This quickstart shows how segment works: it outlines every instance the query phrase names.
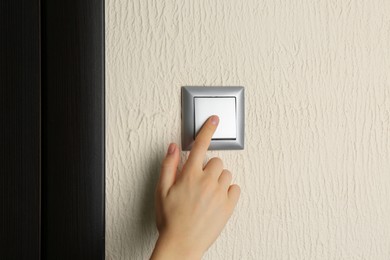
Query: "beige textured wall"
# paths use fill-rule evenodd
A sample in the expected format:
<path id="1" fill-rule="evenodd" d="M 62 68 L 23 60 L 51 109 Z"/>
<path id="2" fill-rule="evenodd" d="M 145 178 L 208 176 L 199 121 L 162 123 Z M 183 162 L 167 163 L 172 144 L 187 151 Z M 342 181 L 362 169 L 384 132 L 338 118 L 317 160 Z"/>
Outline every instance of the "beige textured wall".
<path id="1" fill-rule="evenodd" d="M 107 220 L 106 251 L 107 259 L 148 259 L 157 235 L 154 223 L 153 194 L 161 160 L 170 141 L 180 142 L 180 85 L 241 85 L 246 87 L 246 146 L 244 151 L 230 151 L 210 152 L 209 156 L 220 156 L 234 175 L 234 179 L 243 189 L 237 209 L 218 240 L 205 255 L 205 259 L 390 259 L 390 0 L 346 1 L 280 0 L 154 0 L 106 0 L 107 136 L 106 214 Z M 188 154 L 182 153 L 182 162 Z"/>

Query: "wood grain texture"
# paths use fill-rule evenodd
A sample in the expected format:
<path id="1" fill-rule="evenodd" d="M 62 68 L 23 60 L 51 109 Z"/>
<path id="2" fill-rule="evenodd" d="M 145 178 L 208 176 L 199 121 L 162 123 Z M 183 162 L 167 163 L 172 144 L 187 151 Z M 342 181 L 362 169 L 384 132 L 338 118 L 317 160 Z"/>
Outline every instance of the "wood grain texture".
<path id="1" fill-rule="evenodd" d="M 41 195 L 40 191 L 41 181 L 41 89 L 40 30 L 40 0 L 13 0 L 11 1 L 0 1 L 0 259 L 40 259 L 41 236 L 40 229 Z"/>
<path id="2" fill-rule="evenodd" d="M 246 147 L 244 151 L 230 151 L 210 152 L 209 157 L 220 156 L 234 175 L 234 181 L 241 186 L 242 194 L 237 209 L 219 238 L 203 259 L 390 259 L 390 2 L 384 0 L 362 1 L 292 1 L 256 0 L 196 1 L 106 0 L 107 134 L 106 219 L 106 259 L 148 259 L 157 235 L 154 223 L 153 189 L 158 177 L 160 162 L 170 141 L 180 142 L 180 87 L 184 85 L 238 85 L 246 87 Z M 188 154 L 182 152 L 182 163 Z"/>
<path id="3" fill-rule="evenodd" d="M 42 259 L 104 259 L 105 253 L 105 190 L 104 186 L 105 174 L 104 138 L 105 134 L 104 81 L 104 0 L 77 1 L 45 0 L 42 4 L 42 63 L 43 67 L 42 84 L 42 245 Z"/>

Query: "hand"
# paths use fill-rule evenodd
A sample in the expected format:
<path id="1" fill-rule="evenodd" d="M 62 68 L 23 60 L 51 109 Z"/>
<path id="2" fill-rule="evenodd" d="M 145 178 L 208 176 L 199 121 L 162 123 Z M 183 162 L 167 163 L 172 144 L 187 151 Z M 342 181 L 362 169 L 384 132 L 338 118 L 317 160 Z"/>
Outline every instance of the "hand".
<path id="1" fill-rule="evenodd" d="M 171 143 L 162 165 L 160 178 L 156 190 L 156 208 L 157 226 L 159 233 L 159 237 L 152 255 L 150 259 L 200 259 L 216 239 L 229 219 L 239 199 L 240 189 L 238 185 L 231 185 L 232 175 L 228 170 L 224 170 L 222 161 L 218 158 L 212 158 L 203 168 L 203 161 L 213 135 L 217 127 L 219 120 L 217 116 L 212 116 L 205 123 L 196 138 L 188 159 L 184 165 L 180 174 L 176 173 L 180 157 L 178 148 L 175 144 Z"/>

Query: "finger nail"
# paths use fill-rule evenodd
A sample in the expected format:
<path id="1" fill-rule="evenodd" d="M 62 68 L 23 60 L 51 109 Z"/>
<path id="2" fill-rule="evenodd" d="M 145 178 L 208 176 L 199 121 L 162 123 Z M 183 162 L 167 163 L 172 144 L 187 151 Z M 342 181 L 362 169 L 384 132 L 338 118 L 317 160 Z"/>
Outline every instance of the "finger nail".
<path id="1" fill-rule="evenodd" d="M 175 144 L 173 143 L 172 142 L 169 146 L 168 150 L 168 154 L 173 154 L 175 150 Z"/>
<path id="2" fill-rule="evenodd" d="M 211 122 L 213 125 L 217 125 L 219 122 L 219 117 L 217 116 L 212 116 L 211 118 Z"/>

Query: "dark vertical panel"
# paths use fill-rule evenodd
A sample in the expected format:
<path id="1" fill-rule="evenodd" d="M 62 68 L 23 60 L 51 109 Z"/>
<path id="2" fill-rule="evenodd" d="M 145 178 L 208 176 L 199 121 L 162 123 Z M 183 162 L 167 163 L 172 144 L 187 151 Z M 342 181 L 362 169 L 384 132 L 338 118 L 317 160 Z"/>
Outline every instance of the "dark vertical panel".
<path id="1" fill-rule="evenodd" d="M 43 170 L 42 174 L 43 218 L 42 251 L 44 259 L 100 259 L 104 258 L 104 121 L 104 0 L 81 1 L 77 0 L 47 0 L 42 2 L 42 18 L 43 106 Z"/>
<path id="2" fill-rule="evenodd" d="M 0 1 L 0 259 L 39 259 L 40 255 L 40 15 L 39 0 L 32 0 L 28 1 L 18 0 L 6 1 Z"/>

